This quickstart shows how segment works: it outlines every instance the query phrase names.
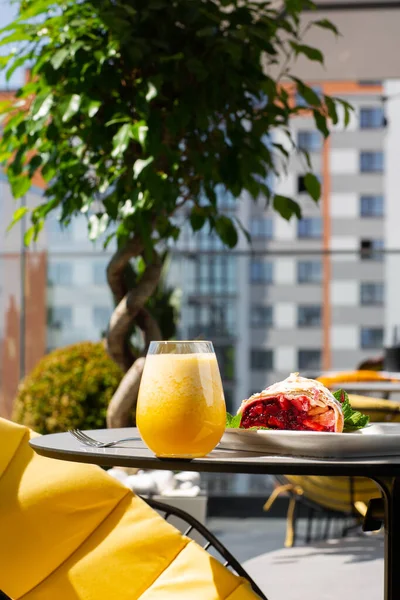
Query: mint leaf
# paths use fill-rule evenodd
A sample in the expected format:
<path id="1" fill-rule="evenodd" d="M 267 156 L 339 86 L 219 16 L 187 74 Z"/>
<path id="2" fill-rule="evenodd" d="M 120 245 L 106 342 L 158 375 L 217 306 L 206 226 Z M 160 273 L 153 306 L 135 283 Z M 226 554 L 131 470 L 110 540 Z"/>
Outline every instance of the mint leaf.
<path id="1" fill-rule="evenodd" d="M 338 390 L 333 394 L 336 399 L 341 403 L 344 417 L 344 425 L 343 432 L 349 432 L 354 431 L 358 429 L 364 428 L 368 424 L 370 419 L 369 416 L 364 414 L 359 411 L 353 410 L 350 403 L 348 395 L 344 390 Z"/>
<path id="2" fill-rule="evenodd" d="M 226 428 L 239 428 L 240 426 L 241 418 L 241 414 L 234 415 L 234 416 L 227 412 L 226 419 Z"/>

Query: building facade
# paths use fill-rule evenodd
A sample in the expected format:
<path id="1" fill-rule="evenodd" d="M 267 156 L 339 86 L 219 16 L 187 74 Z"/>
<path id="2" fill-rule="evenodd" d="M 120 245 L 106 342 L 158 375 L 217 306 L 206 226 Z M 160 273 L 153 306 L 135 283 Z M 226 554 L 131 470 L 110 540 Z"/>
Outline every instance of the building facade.
<path id="1" fill-rule="evenodd" d="M 222 257 L 217 241 L 210 235 L 193 236 L 181 241 L 181 249 L 191 250 L 185 260 L 192 263 L 181 280 L 188 306 L 182 320 L 183 336 L 190 337 L 197 333 L 213 338 L 216 345 L 228 349 L 235 364 L 232 381 L 227 385 L 229 406 L 236 409 L 242 399 L 294 371 L 311 374 L 330 369 L 353 369 L 365 359 L 381 354 L 385 339 L 394 326 L 398 291 L 389 317 L 386 307 L 392 306 L 386 297 L 394 286 L 392 273 L 399 258 L 394 253 L 391 267 L 384 260 L 384 241 L 391 226 L 391 250 L 400 249 L 400 241 L 392 215 L 398 214 L 394 193 L 399 170 L 394 166 L 400 131 L 395 103 L 385 89 L 396 84 L 338 82 L 314 85 L 315 90 L 346 99 L 355 107 L 349 124 L 345 129 L 342 114 L 326 143 L 316 130 L 312 117 L 306 114 L 292 120 L 292 133 L 298 144 L 309 152 L 315 173 L 321 178 L 322 196 L 318 206 L 306 196 L 304 182 L 305 165 L 296 157 L 292 160 L 288 174 L 274 184 L 277 192 L 298 199 L 302 207 L 303 219 L 286 222 L 261 200 L 255 203 L 245 197 L 230 206 L 254 238 L 251 247 L 242 239 L 236 255 Z M 386 197 L 389 193 L 394 195 L 389 213 Z"/>

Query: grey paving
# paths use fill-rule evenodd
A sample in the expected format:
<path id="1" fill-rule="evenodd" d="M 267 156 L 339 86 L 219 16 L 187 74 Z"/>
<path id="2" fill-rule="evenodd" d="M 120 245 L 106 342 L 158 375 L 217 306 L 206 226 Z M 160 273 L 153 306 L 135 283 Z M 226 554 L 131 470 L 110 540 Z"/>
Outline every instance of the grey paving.
<path id="1" fill-rule="evenodd" d="M 317 542 L 288 549 L 283 547 L 286 523 L 284 519 L 213 519 L 208 520 L 208 526 L 243 564 L 270 600 L 351 600 L 383 600 L 383 535 L 354 536 L 342 539 L 332 539 L 327 542 Z M 299 526 L 299 533 L 304 534 L 305 521 L 300 521 Z"/>
<path id="2" fill-rule="evenodd" d="M 260 555 L 269 552 L 283 548 L 284 544 L 286 528 L 286 520 L 281 518 L 259 518 L 255 519 L 249 518 L 238 519 L 226 518 L 211 518 L 206 522 L 209 528 L 241 562 Z M 306 521 L 301 518 L 298 522 L 299 543 L 301 544 L 305 533 Z M 315 524 L 317 534 L 318 524 Z"/>

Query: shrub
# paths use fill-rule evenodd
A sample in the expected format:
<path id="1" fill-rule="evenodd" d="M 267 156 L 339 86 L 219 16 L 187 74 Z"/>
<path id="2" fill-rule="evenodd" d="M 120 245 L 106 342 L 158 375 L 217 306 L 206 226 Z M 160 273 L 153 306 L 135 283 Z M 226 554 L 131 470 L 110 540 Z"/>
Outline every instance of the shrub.
<path id="1" fill-rule="evenodd" d="M 45 356 L 34 369 L 20 384 L 14 408 L 14 420 L 29 427 L 42 434 L 59 432 L 72 428 L 94 429 L 106 427 L 106 411 L 109 403 L 123 376 L 121 369 L 112 360 L 101 343 L 84 342 L 56 350 Z"/>

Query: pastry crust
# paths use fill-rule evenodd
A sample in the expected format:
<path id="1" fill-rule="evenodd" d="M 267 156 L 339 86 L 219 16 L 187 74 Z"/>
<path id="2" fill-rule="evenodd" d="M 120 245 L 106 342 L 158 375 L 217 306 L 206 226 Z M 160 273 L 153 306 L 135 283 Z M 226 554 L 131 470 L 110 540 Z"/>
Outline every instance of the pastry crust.
<path id="1" fill-rule="evenodd" d="M 333 432 L 343 432 L 344 418 L 341 404 L 325 386 L 321 382 L 311 379 L 300 377 L 298 373 L 292 373 L 289 377 L 282 381 L 275 383 L 259 393 L 253 395 L 249 398 L 243 401 L 238 411 L 238 414 L 243 414 L 244 410 L 253 404 L 269 398 L 284 398 L 289 401 L 293 400 L 297 398 L 306 397 L 309 401 L 309 408 L 308 413 L 313 419 L 317 416 L 319 412 L 326 412 L 327 409 L 332 409 L 334 416 Z"/>

